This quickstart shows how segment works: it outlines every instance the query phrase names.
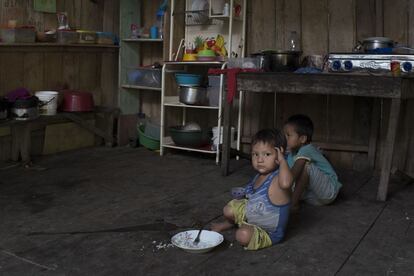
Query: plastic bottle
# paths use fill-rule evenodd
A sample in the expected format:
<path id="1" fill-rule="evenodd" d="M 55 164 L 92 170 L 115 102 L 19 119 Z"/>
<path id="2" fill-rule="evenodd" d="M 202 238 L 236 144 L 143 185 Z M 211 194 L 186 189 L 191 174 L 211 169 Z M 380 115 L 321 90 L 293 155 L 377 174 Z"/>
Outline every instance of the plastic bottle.
<path id="1" fill-rule="evenodd" d="M 223 12 L 224 17 L 225 16 L 229 16 L 229 12 L 230 6 L 229 8 L 229 3 L 225 3 L 224 5 Z"/>
<path id="2" fill-rule="evenodd" d="M 299 51 L 300 49 L 299 44 L 298 35 L 296 31 L 292 31 L 291 33 L 290 31 L 289 42 L 289 50 L 292 51 Z"/>
<path id="3" fill-rule="evenodd" d="M 164 37 L 163 33 L 164 27 L 164 18 L 165 12 L 162 10 L 158 10 L 157 15 L 157 21 L 156 25 L 158 28 L 158 38 L 163 39 Z"/>

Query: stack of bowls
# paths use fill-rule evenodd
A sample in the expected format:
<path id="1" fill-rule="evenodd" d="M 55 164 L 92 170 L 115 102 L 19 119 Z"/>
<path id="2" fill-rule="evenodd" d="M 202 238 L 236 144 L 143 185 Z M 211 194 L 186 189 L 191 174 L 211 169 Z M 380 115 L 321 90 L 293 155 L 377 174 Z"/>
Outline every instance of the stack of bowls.
<path id="1" fill-rule="evenodd" d="M 207 101 L 206 88 L 201 86 L 202 76 L 197 74 L 185 74 L 181 73 L 175 75 L 176 81 L 179 86 L 179 102 L 190 105 L 205 105 Z"/>
<path id="2" fill-rule="evenodd" d="M 216 59 L 216 55 L 214 51 L 212 50 L 202 50 L 198 52 L 197 60 L 200 61 L 215 61 Z"/>

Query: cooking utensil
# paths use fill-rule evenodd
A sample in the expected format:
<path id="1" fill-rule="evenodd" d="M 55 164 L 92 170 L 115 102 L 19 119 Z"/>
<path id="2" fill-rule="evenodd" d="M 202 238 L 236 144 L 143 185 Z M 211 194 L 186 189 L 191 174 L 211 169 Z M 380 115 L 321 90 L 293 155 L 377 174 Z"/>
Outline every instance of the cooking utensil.
<path id="1" fill-rule="evenodd" d="M 269 53 L 259 52 L 257 53 L 255 53 L 251 54 L 251 57 L 254 57 L 258 59 L 259 61 L 259 68 L 265 71 L 271 71 L 271 67 L 272 59 L 270 54 Z"/>
<path id="2" fill-rule="evenodd" d="M 200 239 L 201 232 L 202 232 L 206 225 L 213 221 L 222 216 L 222 214 L 218 215 L 204 223 L 204 224 L 200 229 L 196 237 L 193 242 L 195 244 L 199 243 Z"/>
<path id="3" fill-rule="evenodd" d="M 271 50 L 267 51 L 263 51 L 264 54 L 268 54 L 271 55 L 271 71 L 294 71 L 299 67 L 300 61 L 300 57 L 302 53 L 301 51 L 292 51 L 274 50 Z"/>
<path id="4" fill-rule="evenodd" d="M 202 87 L 198 87 L 180 86 L 179 90 L 179 101 L 182 103 L 192 105 L 202 105 L 206 104 L 207 101 L 206 88 Z"/>
<path id="5" fill-rule="evenodd" d="M 387 37 L 371 37 L 364 39 L 361 43 L 360 40 L 354 48 L 354 51 L 362 51 L 368 53 L 385 53 L 383 54 L 391 53 L 396 43 L 391 39 Z"/>
<path id="6" fill-rule="evenodd" d="M 18 99 L 13 103 L 11 105 L 11 116 L 16 120 L 30 120 L 35 119 L 40 116 L 39 115 L 39 111 L 38 107 L 39 103 L 39 99 L 35 96 L 31 96 L 31 97 L 23 99 Z"/>

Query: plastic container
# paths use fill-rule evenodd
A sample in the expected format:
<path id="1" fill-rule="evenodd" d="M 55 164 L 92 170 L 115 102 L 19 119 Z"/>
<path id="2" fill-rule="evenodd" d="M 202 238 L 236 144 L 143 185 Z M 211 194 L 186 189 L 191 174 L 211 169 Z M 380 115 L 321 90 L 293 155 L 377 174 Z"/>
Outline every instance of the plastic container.
<path id="1" fill-rule="evenodd" d="M 133 85 L 149 87 L 153 87 L 160 88 L 161 86 L 161 69 L 155 68 L 150 68 L 142 67 L 140 68 L 130 69 L 127 74 L 127 80 L 128 84 Z"/>
<path id="2" fill-rule="evenodd" d="M 241 68 L 245 69 L 246 68 L 255 69 L 259 69 L 260 67 L 260 60 L 256 57 L 249 57 L 245 58 L 230 58 L 228 64 L 228 68 Z"/>
<path id="3" fill-rule="evenodd" d="M 213 87 L 220 87 L 220 78 L 222 77 L 218 76 L 209 75 L 208 78 L 208 86 Z"/>
<path id="4" fill-rule="evenodd" d="M 207 93 L 208 105 L 211 106 L 219 106 L 220 88 L 221 87 L 208 87 L 207 89 Z"/>
<path id="5" fill-rule="evenodd" d="M 6 28 L 4 29 L 0 29 L 0 37 L 2 42 L 5 43 L 35 43 L 36 33 L 34 28 Z"/>
<path id="6" fill-rule="evenodd" d="M 77 31 L 75 31 L 79 34 L 78 39 L 78 43 L 83 44 L 92 44 L 96 43 L 96 39 L 97 37 L 96 32 L 93 31 L 79 30 Z"/>
<path id="7" fill-rule="evenodd" d="M 58 30 L 57 33 L 57 43 L 64 44 L 73 44 L 77 43 L 79 38 L 78 39 L 79 35 L 78 33 L 74 31 L 64 30 Z"/>
<path id="8" fill-rule="evenodd" d="M 77 91 L 65 90 L 67 91 L 63 91 L 63 98 L 62 111 L 71 112 L 84 112 L 93 111 L 94 107 L 94 104 L 93 97 L 92 93 L 86 92 Z"/>
<path id="9" fill-rule="evenodd" d="M 200 86 L 202 81 L 202 76 L 197 74 L 175 74 L 176 81 L 179 86 Z"/>
<path id="10" fill-rule="evenodd" d="M 115 34 L 108 32 L 96 32 L 96 43 L 98 44 L 113 45 L 117 43 L 117 40 Z"/>
<path id="11" fill-rule="evenodd" d="M 223 143 L 223 127 L 221 127 L 220 135 L 220 139 L 218 139 L 218 127 L 213 127 L 212 130 L 213 134 L 212 141 L 212 150 L 216 150 L 218 145 Z M 231 127 L 231 139 L 230 137 L 231 146 L 232 148 L 236 148 L 237 144 L 236 137 L 236 131 L 235 127 Z"/>
<path id="12" fill-rule="evenodd" d="M 146 134 L 145 136 L 145 127 L 146 126 L 142 125 L 138 127 L 138 131 L 139 143 L 146 148 L 152 150 L 159 150 L 160 146 L 160 141 L 147 136 Z"/>
<path id="13" fill-rule="evenodd" d="M 39 91 L 35 93 L 35 96 L 39 98 L 40 102 L 41 102 L 39 106 L 39 114 L 42 115 L 48 115 L 46 116 L 56 115 L 57 111 L 59 93 L 55 91 Z"/>

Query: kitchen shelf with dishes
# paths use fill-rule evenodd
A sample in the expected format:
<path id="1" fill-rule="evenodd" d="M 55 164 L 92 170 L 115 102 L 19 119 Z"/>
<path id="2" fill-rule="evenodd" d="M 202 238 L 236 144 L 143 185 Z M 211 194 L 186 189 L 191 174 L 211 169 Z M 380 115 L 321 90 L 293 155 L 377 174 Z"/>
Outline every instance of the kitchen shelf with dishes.
<path id="1" fill-rule="evenodd" d="M 220 147 L 222 136 L 222 107 L 225 85 L 225 75 L 208 75 L 208 69 L 213 68 L 223 70 L 227 68 L 227 59 L 236 56 L 243 57 L 246 25 L 246 0 L 229 0 L 226 9 L 222 0 L 186 0 L 184 11 L 175 8 L 175 0 L 171 0 L 169 61 L 165 62 L 162 68 L 161 103 L 161 126 L 160 155 L 164 155 L 165 151 L 169 149 L 198 152 L 215 155 L 216 164 L 220 159 Z M 174 29 L 176 20 L 183 23 L 184 36 L 178 45 L 174 45 Z M 167 81 L 173 73 L 175 78 L 175 82 Z M 181 125 L 172 125 L 179 120 Z M 208 86 L 205 85 L 208 76 Z M 177 116 L 172 119 L 171 114 Z M 236 128 L 232 128 L 233 134 Z M 237 19 L 238 23 L 234 23 Z"/>

